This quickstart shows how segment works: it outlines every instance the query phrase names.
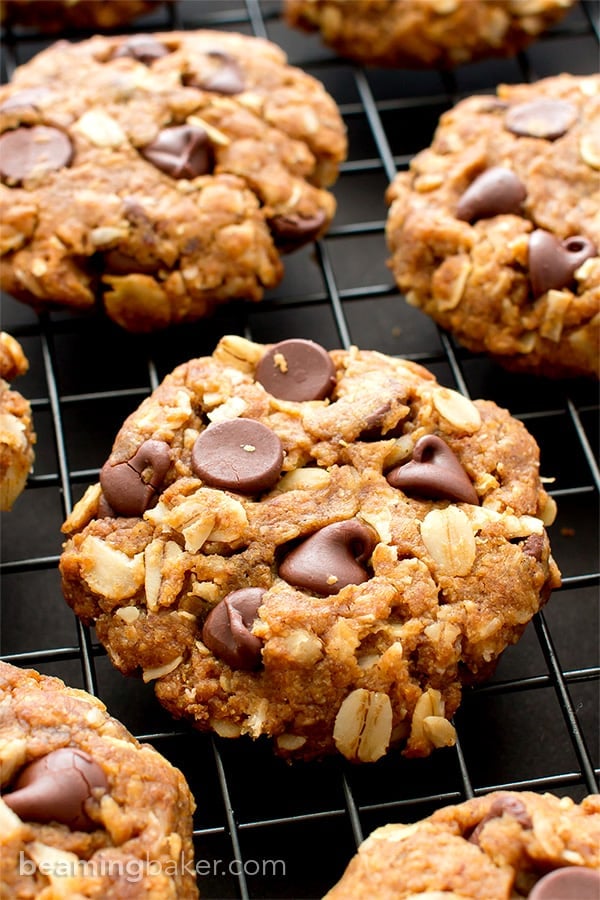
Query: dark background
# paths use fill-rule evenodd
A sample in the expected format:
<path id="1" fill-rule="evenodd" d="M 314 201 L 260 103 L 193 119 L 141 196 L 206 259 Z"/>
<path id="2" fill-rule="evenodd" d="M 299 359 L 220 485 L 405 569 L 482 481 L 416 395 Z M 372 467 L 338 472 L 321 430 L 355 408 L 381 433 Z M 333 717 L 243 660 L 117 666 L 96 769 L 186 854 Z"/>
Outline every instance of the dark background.
<path id="1" fill-rule="evenodd" d="M 565 71 L 580 74 L 598 71 L 598 2 L 583 2 L 561 23 L 517 58 L 465 65 L 450 73 L 364 69 L 337 58 L 316 38 L 292 31 L 281 21 L 279 3 L 254 0 L 180 0 L 172 7 L 137 20 L 129 31 L 213 27 L 266 36 L 281 45 L 292 61 L 321 80 L 338 103 L 349 132 L 350 152 L 335 189 L 339 212 L 325 239 L 286 258 L 286 277 L 259 305 L 236 303 L 221 309 L 213 319 L 150 336 L 131 336 L 100 317 L 55 313 L 40 319 L 26 306 L 5 295 L 1 302 L 2 328 L 18 337 L 30 361 L 30 372 L 14 384 L 32 402 L 38 439 L 35 467 L 24 494 L 1 520 L 1 658 L 63 678 L 68 684 L 95 692 L 135 735 L 150 742 L 184 772 L 196 797 L 195 836 L 203 898 L 319 898 L 336 882 L 363 836 L 388 821 L 415 821 L 438 807 L 501 787 L 553 792 L 579 799 L 597 788 L 599 637 L 598 608 L 598 389 L 594 382 L 558 382 L 508 374 L 491 361 L 464 351 L 420 312 L 406 305 L 394 286 L 386 264 L 384 191 L 395 170 L 406 167 L 412 155 L 430 142 L 439 114 L 469 92 L 493 93 L 498 82 L 531 81 Z M 516 646 L 507 650 L 492 681 L 467 693 L 455 720 L 460 743 L 425 760 L 404 760 L 397 750 L 376 764 L 357 768 L 340 759 L 291 766 L 273 757 L 268 742 L 228 741 L 196 733 L 171 719 L 156 703 L 150 686 L 115 672 L 93 636 L 78 624 L 62 598 L 57 570 L 64 516 L 97 475 L 123 420 L 176 364 L 209 353 L 223 333 L 239 333 L 263 343 L 301 335 L 331 348 L 352 344 L 410 358 L 428 366 L 443 385 L 495 401 L 523 420 L 541 445 L 542 475 L 555 479 L 550 488 L 560 510 L 549 536 L 565 581 Z M 3 34 L 3 78 L 49 41 L 25 29 Z"/>

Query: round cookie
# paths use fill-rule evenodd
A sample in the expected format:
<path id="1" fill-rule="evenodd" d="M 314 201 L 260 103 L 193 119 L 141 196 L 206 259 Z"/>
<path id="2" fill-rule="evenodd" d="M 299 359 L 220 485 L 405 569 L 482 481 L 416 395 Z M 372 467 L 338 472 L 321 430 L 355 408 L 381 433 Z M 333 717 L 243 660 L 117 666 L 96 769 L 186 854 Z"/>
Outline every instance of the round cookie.
<path id="1" fill-rule="evenodd" d="M 2 774 L 0 806 L 0 872 L 6 897 L 59 897 L 197 898 L 192 837 L 193 798 L 181 773 L 148 744 L 140 744 L 121 723 L 109 716 L 100 700 L 83 691 L 67 687 L 61 680 L 0 662 L 0 770 Z"/>
<path id="2" fill-rule="evenodd" d="M 42 0 L 0 0 L 0 22 L 5 25 L 23 25 L 37 28 L 47 33 L 55 33 L 66 28 L 107 30 L 125 25 L 137 17 L 151 12 L 163 5 L 166 0 Z"/>
<path id="3" fill-rule="evenodd" d="M 540 483 L 538 447 L 523 425 L 490 401 L 472 401 L 438 384 L 431 373 L 417 364 L 354 348 L 329 352 L 313 342 L 296 339 L 266 346 L 231 335 L 222 338 L 212 355 L 180 365 L 124 423 L 96 484 L 89 487 L 63 526 L 67 538 L 60 561 L 64 596 L 77 615 L 94 626 L 114 665 L 127 674 L 141 673 L 170 712 L 225 737 L 270 735 L 280 755 L 307 759 L 337 751 L 352 760 L 370 763 L 397 745 L 409 756 L 423 756 L 456 740 L 450 720 L 459 704 L 462 684 L 489 675 L 504 647 L 514 642 L 560 580 L 544 526 L 554 519 L 555 505 Z"/>
<path id="4" fill-rule="evenodd" d="M 78 43 L 58 42 L 18 69 L 11 83 L 0 88 L 0 214 L 3 222 L 2 289 L 39 308 L 62 306 L 84 310 L 102 301 L 109 316 L 129 331 L 147 331 L 207 315 L 217 304 L 235 298 L 258 300 L 283 277 L 281 256 L 319 237 L 327 229 L 336 209 L 333 194 L 326 189 L 335 179 L 346 150 L 345 126 L 334 102 L 319 81 L 288 63 L 278 46 L 258 38 L 216 31 L 192 31 L 111 37 L 98 36 Z M 78 91 L 71 90 L 76 72 Z"/>
<path id="5" fill-rule="evenodd" d="M 570 798 L 524 791 L 498 791 L 465 802 L 440 809 L 430 816 L 413 824 L 391 824 L 376 829 L 362 844 L 340 880 L 326 895 L 325 900 L 419 900 L 510 900 L 517 897 L 538 900 L 595 900 L 600 894 L 600 795 L 589 795 L 578 805 Z"/>
<path id="6" fill-rule="evenodd" d="M 575 0 L 536 0 L 516 3 L 511 0 L 351 0 L 285 0 L 285 16 L 289 25 L 303 30 L 320 32 L 321 39 L 339 54 L 360 63 L 390 67 L 421 68 L 435 67 L 448 68 L 488 57 L 513 55 L 523 49 L 548 28 L 562 18 Z"/>
<path id="7" fill-rule="evenodd" d="M 468 97 L 442 116 L 431 146 L 415 156 L 408 171 L 399 173 L 388 189 L 387 241 L 391 252 L 390 265 L 396 281 L 410 303 L 424 310 L 472 351 L 489 353 L 507 368 L 554 377 L 599 375 L 600 267 L 600 145 L 597 140 L 600 117 L 600 76 L 573 76 L 565 74 L 528 84 L 498 86 L 497 94 Z"/>
<path id="8" fill-rule="evenodd" d="M 24 488 L 34 461 L 34 446 L 36 439 L 33 426 L 30 403 L 18 392 L 10 390 L 9 382 L 27 371 L 29 364 L 18 341 L 6 332 L 0 332 L 0 510 L 9 511 Z"/>

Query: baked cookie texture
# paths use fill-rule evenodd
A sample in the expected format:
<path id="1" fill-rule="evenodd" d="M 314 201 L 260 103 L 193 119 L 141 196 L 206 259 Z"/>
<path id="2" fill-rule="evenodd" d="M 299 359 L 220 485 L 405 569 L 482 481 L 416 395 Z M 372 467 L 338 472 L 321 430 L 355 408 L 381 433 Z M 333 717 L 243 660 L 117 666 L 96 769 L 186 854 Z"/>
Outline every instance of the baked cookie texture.
<path id="1" fill-rule="evenodd" d="M 372 762 L 397 745 L 408 756 L 422 756 L 456 741 L 451 719 L 459 704 L 462 685 L 489 676 L 504 648 L 514 642 L 560 581 L 544 525 L 554 520 L 555 504 L 540 482 L 538 447 L 523 425 L 490 401 L 472 401 L 437 383 L 433 375 L 419 365 L 357 348 L 330 351 L 302 338 L 264 346 L 230 334 L 222 338 L 212 355 L 180 365 L 124 423 L 97 483 L 89 487 L 62 527 L 67 536 L 60 562 L 64 597 L 83 622 L 93 623 L 116 668 L 154 682 L 157 697 L 172 714 L 225 737 L 268 735 L 281 756 L 308 759 L 337 751 L 352 761 Z"/>
<path id="2" fill-rule="evenodd" d="M 326 900 L 414 900 L 420 898 L 431 900 L 514 900 L 528 897 L 532 900 L 594 900 L 600 894 L 600 795 L 588 795 L 579 805 L 570 798 L 524 791 L 499 791 L 438 810 L 429 817 L 413 824 L 391 824 L 376 829 L 362 844 L 337 885 L 327 893 Z"/>
<path id="3" fill-rule="evenodd" d="M 35 27 L 47 33 L 55 33 L 66 28 L 102 30 L 116 28 L 127 24 L 139 16 L 152 12 L 170 0 L 42 0 L 0 0 L 0 23 L 7 25 L 21 25 Z"/>
<path id="4" fill-rule="evenodd" d="M 600 267 L 600 75 L 578 77 L 566 74 L 529 84 L 499 85 L 496 96 L 483 95 L 468 97 L 442 116 L 430 147 L 417 154 L 407 171 L 398 174 L 388 189 L 387 240 L 391 254 L 390 267 L 408 302 L 422 309 L 472 351 L 488 353 L 509 369 L 555 377 L 599 375 Z"/>
<path id="5" fill-rule="evenodd" d="M 283 277 L 281 256 L 324 234 L 335 212 L 335 199 L 326 187 L 334 181 L 346 150 L 345 127 L 335 103 L 316 79 L 287 63 L 283 52 L 268 40 L 217 31 L 189 31 L 151 35 L 99 36 L 78 43 L 58 42 L 18 69 L 11 83 L 0 89 L 0 216 L 3 223 L 1 285 L 6 291 L 38 308 L 68 307 L 85 311 L 101 300 L 109 316 L 127 330 L 146 331 L 205 316 L 219 303 L 235 298 L 258 300 Z M 79 90 L 71 90 L 75 72 Z"/>
<path id="6" fill-rule="evenodd" d="M 0 869 L 4 898 L 105 897 L 150 898 L 197 898 L 192 839 L 193 798 L 181 773 L 149 745 L 139 743 L 120 722 L 109 716 L 102 702 L 84 691 L 67 687 L 61 680 L 0 662 L 0 765 L 2 796 L 0 800 Z"/>
<path id="7" fill-rule="evenodd" d="M 575 0 L 452 0 L 332 0 L 285 0 L 284 10 L 288 25 L 308 31 L 319 31 L 322 40 L 339 54 L 360 63 L 389 67 L 422 68 L 448 68 L 489 57 L 513 55 L 524 48 L 567 13 Z"/>
<path id="8" fill-rule="evenodd" d="M 9 511 L 25 486 L 28 475 L 32 468 L 34 460 L 34 445 L 36 441 L 30 403 L 18 392 L 10 389 L 10 382 L 27 371 L 29 363 L 18 341 L 6 332 L 0 332 L 0 510 Z"/>

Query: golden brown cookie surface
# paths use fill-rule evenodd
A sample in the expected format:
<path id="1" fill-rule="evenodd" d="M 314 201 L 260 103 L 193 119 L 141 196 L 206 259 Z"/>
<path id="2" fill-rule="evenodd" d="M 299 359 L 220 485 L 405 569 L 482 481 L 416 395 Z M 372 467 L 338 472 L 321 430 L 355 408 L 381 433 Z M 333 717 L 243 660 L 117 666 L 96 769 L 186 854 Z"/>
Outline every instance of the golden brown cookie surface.
<path id="1" fill-rule="evenodd" d="M 410 900 L 507 900 L 524 897 L 534 900 L 551 900 L 559 897 L 574 900 L 593 900 L 600 890 L 600 795 L 589 795 L 579 805 L 567 797 L 559 798 L 548 793 L 498 791 L 463 803 L 440 809 L 427 818 L 412 824 L 389 825 L 378 828 L 364 841 L 339 882 L 326 895 L 327 900 Z"/>
<path id="2" fill-rule="evenodd" d="M 121 723 L 108 715 L 102 702 L 83 691 L 67 687 L 61 680 L 0 662 L 0 762 L 2 796 L 0 800 L 0 865 L 3 897 L 64 896 L 107 896 L 141 898 L 194 898 L 198 896 L 195 880 L 192 838 L 193 799 L 182 774 L 153 748 L 134 739 Z"/>
<path id="3" fill-rule="evenodd" d="M 268 41 L 235 33 L 192 31 L 117 37 L 97 37 L 78 43 L 58 42 L 18 69 L 11 83 L 0 88 L 0 212 L 3 222 L 2 288 L 38 308 L 62 306 L 85 310 L 102 301 L 109 316 L 128 330 L 148 331 L 206 315 L 218 304 L 234 298 L 257 300 L 283 276 L 282 256 L 323 234 L 336 210 L 334 196 L 326 189 L 335 179 L 346 150 L 345 129 L 335 103 L 316 79 L 287 63 L 283 51 Z M 72 90 L 73 72 L 77 72 L 78 92 Z"/>
<path id="4" fill-rule="evenodd" d="M 599 374 L 600 270 L 600 158 L 597 137 L 600 120 L 600 76 L 561 75 L 531 84 L 500 85 L 496 96 L 471 96 L 442 116 L 431 146 L 416 156 L 407 172 L 399 173 L 388 189 L 389 212 L 387 230 L 391 269 L 408 302 L 422 309 L 473 351 L 490 353 L 508 368 L 556 377 Z"/>
<path id="5" fill-rule="evenodd" d="M 492 56 L 510 56 L 522 49 L 553 24 L 562 19 L 575 0 L 462 0 L 285 0 L 285 14 L 289 24 L 309 31 L 319 31 L 324 42 L 334 48 L 340 55 L 367 64 L 405 68 L 439 67 L 446 68 Z"/>
<path id="6" fill-rule="evenodd" d="M 544 525 L 553 519 L 554 505 L 539 481 L 537 446 L 522 424 L 490 402 L 472 401 L 442 386 L 421 366 L 366 350 L 327 351 L 313 343 L 295 339 L 268 347 L 227 335 L 211 355 L 179 366 L 124 424 L 96 485 L 90 486 L 63 527 L 68 536 L 61 562 L 64 593 L 77 615 L 94 624 L 115 665 L 125 673 L 141 672 L 169 711 L 224 736 L 270 734 L 280 754 L 308 758 L 337 750 L 351 760 L 374 761 L 395 743 L 417 757 L 455 740 L 450 720 L 460 700 L 461 681 L 484 676 L 507 645 L 513 643 L 559 581 Z"/>

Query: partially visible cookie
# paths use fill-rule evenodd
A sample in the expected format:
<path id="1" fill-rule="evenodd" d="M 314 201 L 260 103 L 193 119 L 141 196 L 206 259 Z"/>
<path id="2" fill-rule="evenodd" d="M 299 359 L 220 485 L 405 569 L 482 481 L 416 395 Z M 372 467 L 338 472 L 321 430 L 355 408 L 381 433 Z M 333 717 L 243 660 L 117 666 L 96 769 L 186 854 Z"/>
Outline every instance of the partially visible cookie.
<path id="1" fill-rule="evenodd" d="M 579 805 L 569 798 L 526 791 L 498 791 L 437 810 L 433 815 L 413 824 L 392 824 L 378 828 L 365 840 L 338 883 L 326 894 L 326 900 L 438 900 L 514 900 L 519 897 L 534 900 L 595 900 L 600 894 L 600 795 L 589 795 Z"/>
<path id="2" fill-rule="evenodd" d="M 488 57 L 514 55 L 564 16 L 576 0 L 439 0 L 285 0 L 284 10 L 288 25 L 310 31 L 318 31 L 323 41 L 335 49 L 338 54 L 361 63 L 392 67 L 416 68 L 429 67 L 448 68 Z"/>
<path id="3" fill-rule="evenodd" d="M 65 598 L 81 619 L 93 624 L 114 665 L 126 674 L 142 673 L 168 710 L 224 737 L 270 735 L 280 755 L 307 759 L 336 751 L 357 762 L 372 762 L 397 745 L 409 756 L 423 756 L 456 740 L 451 719 L 459 703 L 463 683 L 489 676 L 505 647 L 514 642 L 560 581 L 545 528 L 554 518 L 555 505 L 540 482 L 538 446 L 522 424 L 491 402 L 471 400 L 440 385 L 422 366 L 358 348 L 330 351 L 302 338 L 264 346 L 232 335 L 223 338 L 212 355 L 180 365 L 125 422 L 95 485 L 90 486 L 65 523 L 66 541 L 60 563 Z"/>
<path id="4" fill-rule="evenodd" d="M 388 189 L 389 212 L 386 230 L 393 274 L 408 302 L 423 309 L 470 350 L 489 353 L 508 368 L 554 377 L 599 374 L 600 271 L 600 76 L 575 76 L 564 74 L 531 84 L 499 85 L 496 96 L 480 95 L 467 98 L 442 116 L 431 146 L 415 156 L 408 171 L 399 173 Z"/>
<path id="5" fill-rule="evenodd" d="M 0 332 L 0 510 L 7 511 L 11 509 L 15 501 L 23 490 L 34 461 L 34 452 L 33 448 L 36 438 L 33 427 L 30 403 L 18 392 L 10 390 L 9 382 L 26 372 L 29 364 L 18 341 L 5 332 Z"/>
<path id="6" fill-rule="evenodd" d="M 195 804 L 182 774 L 149 745 L 139 743 L 120 722 L 108 715 L 103 704 L 89 693 L 67 687 L 61 680 L 0 662 L 0 868 L 3 897 L 115 897 L 190 900 L 197 897 L 192 840 L 192 815 Z"/>
<path id="7" fill-rule="evenodd" d="M 58 42 L 18 69 L 11 83 L 0 88 L 0 213 L 3 223 L 2 288 L 38 308 L 63 306 L 87 310 L 102 300 L 109 316 L 128 330 L 146 331 L 205 316 L 219 303 L 235 298 L 257 300 L 283 276 L 281 256 L 324 234 L 335 212 L 335 199 L 326 187 L 334 181 L 346 152 L 345 128 L 335 102 L 316 79 L 287 63 L 283 51 L 266 40 L 217 30 L 97 38 L 77 43 Z"/>
<path id="8" fill-rule="evenodd" d="M 66 28 L 107 30 L 123 26 L 140 16 L 148 13 L 163 5 L 166 0 L 0 0 L 0 22 L 4 24 L 31 26 L 48 33 L 58 32 Z"/>

